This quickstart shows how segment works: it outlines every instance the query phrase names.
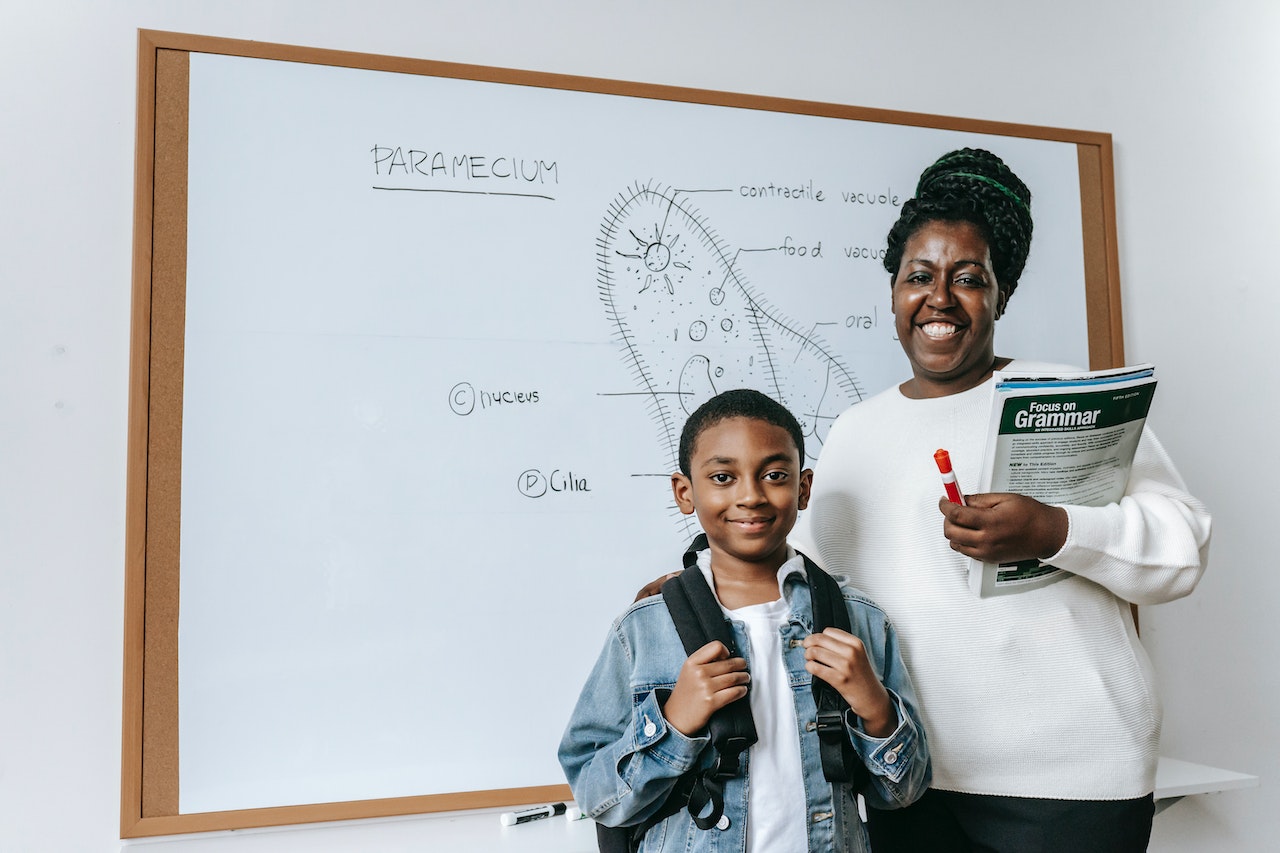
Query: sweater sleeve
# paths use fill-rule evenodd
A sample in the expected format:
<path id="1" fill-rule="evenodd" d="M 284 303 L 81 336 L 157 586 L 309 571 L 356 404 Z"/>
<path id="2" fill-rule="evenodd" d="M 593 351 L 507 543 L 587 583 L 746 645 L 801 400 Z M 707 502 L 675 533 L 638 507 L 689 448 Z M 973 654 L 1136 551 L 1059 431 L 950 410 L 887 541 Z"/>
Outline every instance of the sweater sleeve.
<path id="1" fill-rule="evenodd" d="M 1125 496 L 1119 502 L 1097 507 L 1065 505 L 1070 526 L 1064 546 L 1046 562 L 1101 584 L 1122 599 L 1140 605 L 1158 604 L 1182 597 L 1194 590 L 1206 566 L 1211 530 L 1211 516 L 1203 504 L 1188 493 L 1181 478 L 1156 436 L 1147 428 L 1139 441 Z"/>

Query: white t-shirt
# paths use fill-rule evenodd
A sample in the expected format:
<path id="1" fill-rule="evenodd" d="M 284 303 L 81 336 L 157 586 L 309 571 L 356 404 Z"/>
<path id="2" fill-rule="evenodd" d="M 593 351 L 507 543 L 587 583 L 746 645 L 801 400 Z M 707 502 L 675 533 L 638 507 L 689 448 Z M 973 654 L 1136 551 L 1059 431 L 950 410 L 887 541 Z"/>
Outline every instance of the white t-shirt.
<path id="1" fill-rule="evenodd" d="M 729 619 L 743 624 L 750 644 L 746 653 L 751 676 L 750 707 L 758 739 L 748 752 L 747 850 L 770 853 L 805 853 L 808 844 L 805 820 L 808 808 L 805 796 L 797 720 L 791 686 L 784 666 L 781 631 L 789 622 L 790 608 L 781 591 L 782 581 L 797 568 L 803 573 L 803 559 L 794 553 L 778 572 L 779 598 L 773 601 L 732 610 L 723 609 Z M 709 551 L 699 553 L 699 565 L 713 590 Z"/>

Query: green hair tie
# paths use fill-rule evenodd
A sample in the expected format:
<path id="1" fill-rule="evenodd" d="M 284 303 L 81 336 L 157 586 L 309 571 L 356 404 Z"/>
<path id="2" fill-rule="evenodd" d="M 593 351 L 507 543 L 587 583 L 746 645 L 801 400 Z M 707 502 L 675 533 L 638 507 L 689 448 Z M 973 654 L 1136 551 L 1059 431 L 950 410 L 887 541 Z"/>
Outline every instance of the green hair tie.
<path id="1" fill-rule="evenodd" d="M 971 178 L 994 187 L 1013 201 L 1029 215 L 1030 215 L 1029 207 L 1026 202 L 1010 189 L 996 180 L 986 176 L 978 174 L 965 172 L 950 172 L 949 175 Z"/>
<path id="2" fill-rule="evenodd" d="M 932 164 L 921 176 L 917 184 L 915 195 L 920 196 L 924 188 L 929 184 L 937 180 L 941 176 L 935 173 L 934 177 L 926 182 L 925 176 L 931 171 L 939 169 L 950 162 L 961 159 L 967 159 L 971 153 L 967 150 L 962 150 L 954 151 L 941 157 Z"/>

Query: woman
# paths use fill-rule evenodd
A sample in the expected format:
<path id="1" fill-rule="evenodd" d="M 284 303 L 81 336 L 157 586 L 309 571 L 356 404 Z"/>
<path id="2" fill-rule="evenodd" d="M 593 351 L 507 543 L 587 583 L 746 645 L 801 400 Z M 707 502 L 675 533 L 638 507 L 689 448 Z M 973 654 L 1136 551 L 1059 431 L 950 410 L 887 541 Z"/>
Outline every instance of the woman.
<path id="1" fill-rule="evenodd" d="M 903 810 L 870 814 L 871 841 L 877 851 L 1145 851 L 1150 834 L 1161 715 L 1149 663 L 1137 637 L 1128 603 L 1156 604 L 1191 593 L 1204 569 L 1211 519 L 1202 504 L 1190 496 L 1164 450 L 1149 431 L 1140 440 L 1126 497 L 1107 507 L 1053 506 L 1016 494 L 969 495 L 963 507 L 941 497 L 933 452 L 949 449 L 961 484 L 978 482 L 992 397 L 992 372 L 1014 362 L 995 355 L 994 328 L 1014 292 L 1027 257 L 1032 231 L 1029 190 L 1000 159 L 987 151 L 966 149 L 946 155 L 927 169 L 889 236 L 885 267 L 890 274 L 896 331 L 912 367 L 911 379 L 847 410 L 835 423 L 819 458 L 810 506 L 794 532 L 795 545 L 831 571 L 846 575 L 892 617 L 902 639 L 905 660 L 916 684 L 934 761 L 933 786 L 920 802 Z M 1074 576 L 1037 590 L 982 599 L 971 594 L 966 582 L 968 557 L 994 562 L 1043 558 Z M 1022 372 L 1062 367 L 1017 361 Z"/>

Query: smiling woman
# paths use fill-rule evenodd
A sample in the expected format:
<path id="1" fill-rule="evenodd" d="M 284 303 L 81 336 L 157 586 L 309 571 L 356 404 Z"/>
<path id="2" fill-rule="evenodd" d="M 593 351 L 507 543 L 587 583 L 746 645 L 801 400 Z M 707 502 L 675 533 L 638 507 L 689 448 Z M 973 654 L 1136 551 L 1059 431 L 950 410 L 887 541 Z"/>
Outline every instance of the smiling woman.
<path id="1" fill-rule="evenodd" d="M 1064 853 L 1081 850 L 1133 853 L 1147 849 L 1161 715 L 1151 670 L 1126 603 L 1156 604 L 1191 593 L 1204 568 L 1210 533 L 1210 514 L 1187 490 L 1154 434 L 1143 433 L 1125 496 L 1117 503 L 1099 507 L 1048 505 L 1019 494 L 968 494 L 965 506 L 942 497 L 932 456 L 939 447 L 950 450 L 960 483 L 979 481 L 995 371 L 1013 362 L 995 355 L 994 332 L 1026 264 L 1032 232 L 1030 191 L 1005 163 L 986 150 L 964 149 L 944 156 L 926 170 L 889 235 L 884 265 L 890 274 L 896 330 L 913 372 L 908 380 L 848 409 L 833 425 L 817 463 L 810 503 L 793 533 L 796 546 L 834 574 L 844 575 L 884 608 L 901 633 L 905 659 L 917 686 L 934 761 L 933 785 L 920 801 L 902 810 L 868 812 L 876 853 L 988 850 L 1023 853 Z M 1044 557 L 1074 575 L 1054 586 L 991 599 L 973 597 L 965 580 L 969 557 L 995 562 Z M 1015 367 L 1029 373 L 1057 367 L 1019 360 Z"/>
<path id="2" fill-rule="evenodd" d="M 903 394 L 915 398 L 943 396 L 972 388 L 1010 360 L 994 357 L 994 322 L 1001 316 L 1026 264 L 1033 230 L 1030 190 L 1002 160 L 982 150 L 963 149 L 942 157 L 920 176 L 916 197 L 907 201 L 889 235 L 883 262 L 893 281 L 892 300 L 897 333 L 912 366 L 914 377 L 902 387 Z"/>
<path id="3" fill-rule="evenodd" d="M 988 246 L 978 227 L 970 222 L 930 221 L 910 237 L 891 292 L 896 332 L 912 367 L 914 378 L 903 385 L 903 392 L 913 398 L 944 396 L 957 390 L 966 390 L 984 381 L 994 367 L 994 324 L 1008 295 L 995 276 Z"/>

